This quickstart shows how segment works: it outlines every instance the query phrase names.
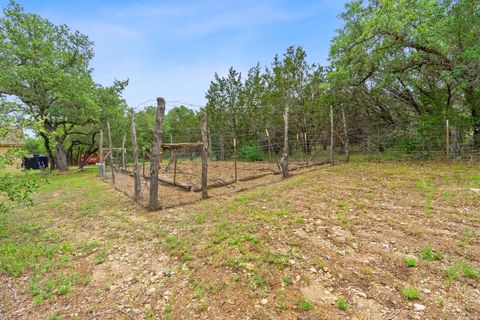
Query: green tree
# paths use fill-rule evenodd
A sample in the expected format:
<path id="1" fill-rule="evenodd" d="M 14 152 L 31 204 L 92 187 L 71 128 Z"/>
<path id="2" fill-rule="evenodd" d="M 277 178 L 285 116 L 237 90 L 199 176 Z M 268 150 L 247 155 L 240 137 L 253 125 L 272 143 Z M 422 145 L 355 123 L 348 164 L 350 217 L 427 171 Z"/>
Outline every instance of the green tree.
<path id="1" fill-rule="evenodd" d="M 23 150 L 20 148 L 10 148 L 8 152 L 4 155 L 0 154 L 0 197 L 6 196 L 10 202 L 28 205 L 32 203 L 31 195 L 38 187 L 37 181 L 27 173 L 23 175 L 14 175 L 10 173 L 1 172 L 5 167 L 13 165 L 23 154 Z M 10 128 L 18 126 L 20 121 L 15 117 L 17 108 L 16 104 L 6 101 L 4 97 L 0 96 L 0 145 L 4 139 L 21 138 L 17 136 L 13 137 L 10 135 L 14 134 Z M 8 203 L 4 201 L 0 201 L 0 213 L 5 212 L 8 208 Z M 21 132 L 19 130 L 15 132 Z"/>
<path id="2" fill-rule="evenodd" d="M 64 141 L 76 126 L 88 124 L 91 120 L 92 110 L 96 107 L 91 95 L 94 85 L 90 75 L 89 62 L 93 56 L 93 44 L 87 37 L 77 31 L 73 32 L 65 25 L 55 25 L 49 21 L 35 14 L 25 13 L 19 5 L 12 1 L 3 10 L 4 16 L 0 18 L 0 67 L 2 71 L 0 75 L 0 93 L 14 96 L 22 102 L 20 111 L 27 119 L 31 121 L 30 126 L 44 139 L 47 152 L 52 161 L 54 156 L 50 146 L 50 140 L 55 144 L 57 166 L 60 171 L 67 171 L 67 162 Z"/>

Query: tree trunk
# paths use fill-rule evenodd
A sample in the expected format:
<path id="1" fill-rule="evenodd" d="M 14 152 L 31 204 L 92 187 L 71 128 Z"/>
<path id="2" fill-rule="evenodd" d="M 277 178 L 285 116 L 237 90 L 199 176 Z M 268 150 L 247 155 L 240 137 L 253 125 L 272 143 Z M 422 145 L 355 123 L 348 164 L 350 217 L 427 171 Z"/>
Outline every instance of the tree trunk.
<path id="1" fill-rule="evenodd" d="M 40 135 L 43 138 L 44 142 L 44 146 L 47 152 L 48 159 L 50 168 L 50 170 L 54 170 L 55 168 L 55 159 L 53 155 L 53 153 L 50 147 L 50 141 L 47 135 L 46 134 L 41 132 Z"/>
<path id="2" fill-rule="evenodd" d="M 60 137 L 55 137 L 57 156 L 57 167 L 60 172 L 68 172 L 67 156 L 61 140 Z"/>

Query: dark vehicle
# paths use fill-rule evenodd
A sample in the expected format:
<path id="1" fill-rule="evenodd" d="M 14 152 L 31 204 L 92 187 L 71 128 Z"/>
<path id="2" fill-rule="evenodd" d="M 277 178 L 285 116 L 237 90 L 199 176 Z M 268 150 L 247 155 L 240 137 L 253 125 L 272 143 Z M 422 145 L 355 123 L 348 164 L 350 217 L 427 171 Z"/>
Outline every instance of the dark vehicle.
<path id="1" fill-rule="evenodd" d="M 48 166 L 48 157 L 44 155 L 36 154 L 31 155 L 33 156 L 25 157 L 23 158 L 22 165 L 24 169 L 38 169 L 47 168 Z"/>

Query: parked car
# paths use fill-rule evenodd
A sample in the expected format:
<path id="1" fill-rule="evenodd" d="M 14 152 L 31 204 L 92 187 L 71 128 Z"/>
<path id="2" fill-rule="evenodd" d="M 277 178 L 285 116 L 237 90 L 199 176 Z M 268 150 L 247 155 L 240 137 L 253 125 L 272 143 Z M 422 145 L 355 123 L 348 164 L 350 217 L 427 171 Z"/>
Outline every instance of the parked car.
<path id="1" fill-rule="evenodd" d="M 24 169 L 38 169 L 47 168 L 48 166 L 48 157 L 44 155 L 36 154 L 32 154 L 31 156 L 25 157 L 22 160 L 22 165 Z"/>
<path id="2" fill-rule="evenodd" d="M 92 154 L 94 155 L 91 155 L 87 158 L 86 163 L 87 164 L 89 165 L 98 163 L 99 162 L 100 162 L 99 156 L 96 154 Z"/>

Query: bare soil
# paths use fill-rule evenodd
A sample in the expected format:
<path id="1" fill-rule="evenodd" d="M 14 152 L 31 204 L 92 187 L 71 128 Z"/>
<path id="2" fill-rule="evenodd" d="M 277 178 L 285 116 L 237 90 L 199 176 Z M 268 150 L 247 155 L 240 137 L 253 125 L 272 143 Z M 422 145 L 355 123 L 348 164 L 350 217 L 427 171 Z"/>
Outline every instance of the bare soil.
<path id="1" fill-rule="evenodd" d="M 276 163 L 272 162 L 253 162 L 237 161 L 237 183 L 232 183 L 235 177 L 235 165 L 233 161 L 208 161 L 208 184 L 209 186 L 221 183 L 229 183 L 225 186 L 216 186 L 208 189 L 208 193 L 210 197 L 214 197 L 231 194 L 251 189 L 260 186 L 278 182 L 282 179 L 279 169 Z M 201 187 L 201 163 L 198 159 L 193 161 L 185 160 L 177 162 L 176 175 L 174 173 L 174 165 L 170 166 L 168 170 L 165 170 L 166 164 L 162 166 L 159 176 L 167 179 L 185 185 L 193 186 L 198 191 Z M 159 203 L 162 208 L 168 208 L 176 206 L 190 204 L 201 200 L 201 192 L 193 192 L 161 182 L 159 186 Z M 127 195 L 133 198 L 134 180 L 131 174 L 125 174 L 117 173 L 115 180 L 115 188 L 123 192 Z M 307 164 L 303 162 L 291 162 L 290 167 L 292 176 L 307 172 L 318 166 L 325 164 L 324 162 L 316 162 Z M 149 192 L 149 183 L 148 179 L 142 178 L 142 186 L 141 197 L 139 203 L 146 207 L 148 206 Z M 145 172 L 145 177 L 149 177 L 149 167 L 147 164 L 142 172 Z M 128 168 L 129 172 L 133 172 L 133 168 Z M 246 178 L 253 178 L 246 181 L 241 180 Z"/>
<path id="2" fill-rule="evenodd" d="M 33 302 L 29 287 L 32 275 L 28 271 L 18 278 L 0 274 L 0 319 L 120 319 L 418 319 L 480 319 L 480 178 L 478 165 L 452 164 L 433 162 L 384 162 L 380 163 L 355 163 L 318 167 L 278 183 L 279 175 L 263 182 L 269 184 L 246 192 L 225 194 L 197 203 L 154 212 L 147 211 L 107 184 L 93 179 L 90 185 L 70 193 L 64 206 L 54 209 L 55 214 L 35 217 L 50 222 L 48 228 L 77 244 L 93 240 L 101 244 L 90 252 L 76 252 L 72 264 L 64 267 L 64 273 L 75 272 L 91 276 L 88 283 L 75 285 L 67 295 L 55 295 L 39 304 Z M 86 192 L 100 193 L 97 211 L 86 214 L 79 209 L 89 198 L 80 197 Z M 426 247 L 443 254 L 436 260 L 423 259 L 421 252 Z M 418 292 L 418 299 L 410 300 L 403 294 L 406 287 Z M 407 267 L 405 257 L 416 258 L 416 267 Z M 340 310 L 337 301 L 344 297 L 347 310 Z M 104 253 L 104 259 L 97 259 L 99 251 Z M 56 197 L 61 197 L 63 190 L 56 190 Z"/>

